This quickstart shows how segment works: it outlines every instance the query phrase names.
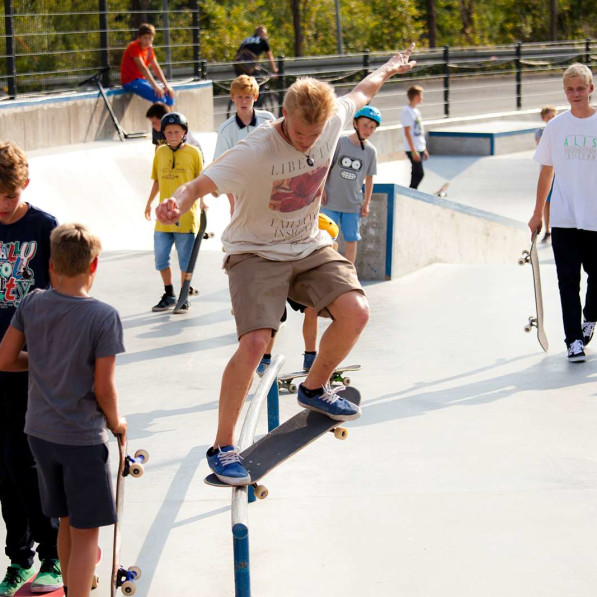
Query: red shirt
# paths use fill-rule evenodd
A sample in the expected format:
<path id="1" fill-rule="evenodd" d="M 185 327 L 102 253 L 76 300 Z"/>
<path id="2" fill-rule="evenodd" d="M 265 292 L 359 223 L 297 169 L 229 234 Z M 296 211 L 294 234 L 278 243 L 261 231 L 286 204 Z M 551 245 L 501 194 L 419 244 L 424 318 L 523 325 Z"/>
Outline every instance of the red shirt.
<path id="1" fill-rule="evenodd" d="M 139 40 L 135 40 L 128 45 L 123 55 L 121 63 L 121 84 L 123 85 L 131 82 L 137 79 L 145 78 L 144 76 L 133 59 L 137 57 L 141 58 L 147 67 L 151 63 L 154 58 L 154 52 L 152 46 L 146 49 L 142 49 L 139 43 Z"/>

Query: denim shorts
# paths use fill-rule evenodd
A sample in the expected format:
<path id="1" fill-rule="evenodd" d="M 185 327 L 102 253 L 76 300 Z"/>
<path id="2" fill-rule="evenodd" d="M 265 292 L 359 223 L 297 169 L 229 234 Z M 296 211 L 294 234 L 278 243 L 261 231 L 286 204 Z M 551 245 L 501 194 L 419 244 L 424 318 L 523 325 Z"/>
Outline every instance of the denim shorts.
<path id="1" fill-rule="evenodd" d="M 162 271 L 166 269 L 170 266 L 170 255 L 173 244 L 175 245 L 178 256 L 178 261 L 181 272 L 187 272 L 187 270 L 196 235 L 191 232 L 187 233 L 179 233 L 154 231 L 154 244 L 155 266 L 158 271 Z"/>
<path id="2" fill-rule="evenodd" d="M 149 81 L 143 78 L 137 79 L 123 85 L 123 89 L 126 91 L 132 92 L 153 103 L 158 102 L 166 103 L 166 105 L 171 106 L 175 103 L 173 98 L 168 95 L 165 95 L 161 98 L 157 96 Z"/>
<path id="3" fill-rule="evenodd" d="M 359 231 L 360 213 L 355 212 L 351 213 L 341 212 L 335 211 L 321 207 L 320 211 L 331 218 L 335 223 L 339 225 L 343 237 L 346 242 L 355 242 L 361 240 L 361 237 Z"/>
<path id="4" fill-rule="evenodd" d="M 96 528 L 113 524 L 117 521 L 109 463 L 109 450 L 107 444 L 102 444 L 87 446 L 77 446 L 58 444 L 46 441 L 36 437 L 28 436 L 29 445 L 36 461 L 42 509 L 45 516 L 59 518 L 68 516 L 72 527 L 83 529 Z"/>

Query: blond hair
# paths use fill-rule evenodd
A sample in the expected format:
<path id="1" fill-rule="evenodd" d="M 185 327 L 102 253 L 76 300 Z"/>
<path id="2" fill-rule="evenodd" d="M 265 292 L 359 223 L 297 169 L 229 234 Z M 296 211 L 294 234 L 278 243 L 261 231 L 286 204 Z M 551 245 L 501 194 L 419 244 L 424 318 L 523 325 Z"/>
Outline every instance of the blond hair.
<path id="1" fill-rule="evenodd" d="M 324 123 L 335 113 L 336 107 L 335 101 L 336 97 L 333 87 L 329 84 L 310 77 L 303 77 L 297 79 L 290 87 L 287 91 L 284 99 L 283 106 L 288 115 L 295 115 L 304 123 L 308 125 L 318 125 Z"/>
<path id="2" fill-rule="evenodd" d="M 554 113 L 552 114 L 556 115 L 557 113 L 557 109 L 556 107 L 552 105 L 547 105 L 549 106 L 544 106 L 541 108 L 540 115 L 543 119 L 546 115 Z"/>
<path id="3" fill-rule="evenodd" d="M 591 85 L 593 82 L 593 78 L 591 70 L 585 65 L 580 63 L 574 63 L 567 68 L 563 74 L 563 82 L 565 83 L 568 78 L 578 77 L 582 78 L 587 85 Z"/>
<path id="4" fill-rule="evenodd" d="M 59 226 L 53 230 L 50 237 L 51 249 L 51 257 L 54 270 L 57 274 L 69 277 L 74 277 L 88 272 L 90 264 L 101 252 L 101 242 L 99 238 L 90 232 L 86 226 L 78 223 L 68 223 Z"/>
<path id="5" fill-rule="evenodd" d="M 422 87 L 418 85 L 415 85 L 410 87 L 407 91 L 407 96 L 410 102 L 411 101 L 417 96 L 420 96 L 424 91 L 423 87 Z"/>
<path id="6" fill-rule="evenodd" d="M 11 141 L 0 143 L 0 188 L 9 195 L 25 187 L 29 177 L 27 157 L 23 151 L 15 144 Z"/>
<path id="7" fill-rule="evenodd" d="M 252 95 L 256 100 L 259 95 L 259 85 L 254 77 L 243 74 L 233 80 L 230 89 L 230 96 L 232 97 L 237 94 L 247 93 Z"/>

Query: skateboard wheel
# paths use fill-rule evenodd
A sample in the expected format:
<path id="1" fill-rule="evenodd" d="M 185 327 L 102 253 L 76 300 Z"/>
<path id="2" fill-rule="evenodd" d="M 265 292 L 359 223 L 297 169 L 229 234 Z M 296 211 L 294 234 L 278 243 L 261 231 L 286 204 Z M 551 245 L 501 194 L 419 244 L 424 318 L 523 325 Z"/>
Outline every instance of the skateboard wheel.
<path id="1" fill-rule="evenodd" d="M 528 333 L 530 333 L 532 328 L 531 327 L 530 325 L 526 325 L 524 328 L 524 331 Z"/>
<path id="2" fill-rule="evenodd" d="M 144 475 L 144 469 L 143 464 L 139 463 L 133 463 L 130 467 L 130 475 L 135 478 L 138 478 Z"/>
<path id="3" fill-rule="evenodd" d="M 298 388 L 296 384 L 289 384 L 288 387 L 288 391 L 291 393 L 296 393 Z"/>
<path id="4" fill-rule="evenodd" d="M 149 461 L 149 454 L 146 450 L 142 449 L 140 449 L 135 452 L 134 457 L 137 459 L 142 459 L 142 463 L 145 464 Z"/>
<path id="5" fill-rule="evenodd" d="M 134 577 L 135 581 L 140 579 L 142 573 L 140 568 L 136 566 L 132 566 L 128 568 L 128 570 Z"/>
<path id="6" fill-rule="evenodd" d="M 256 485 L 258 486 L 254 486 L 254 492 L 257 499 L 262 500 L 268 497 L 269 493 L 269 492 L 266 486 L 262 485 Z"/>
<path id="7" fill-rule="evenodd" d="M 347 439 L 349 433 L 347 429 L 343 427 L 338 427 L 333 430 L 334 436 L 336 439 L 343 440 Z"/>
<path id="8" fill-rule="evenodd" d="M 100 580 L 98 576 L 94 574 L 94 578 L 93 576 L 91 587 L 91 590 L 95 590 L 98 587 Z"/>
<path id="9" fill-rule="evenodd" d="M 121 589 L 123 594 L 126 595 L 134 595 L 136 591 L 136 587 L 134 582 L 132 581 L 126 581 L 122 584 Z"/>
<path id="10" fill-rule="evenodd" d="M 342 384 L 345 386 L 350 386 L 351 384 L 351 379 L 348 377 L 344 377 L 342 380 Z"/>

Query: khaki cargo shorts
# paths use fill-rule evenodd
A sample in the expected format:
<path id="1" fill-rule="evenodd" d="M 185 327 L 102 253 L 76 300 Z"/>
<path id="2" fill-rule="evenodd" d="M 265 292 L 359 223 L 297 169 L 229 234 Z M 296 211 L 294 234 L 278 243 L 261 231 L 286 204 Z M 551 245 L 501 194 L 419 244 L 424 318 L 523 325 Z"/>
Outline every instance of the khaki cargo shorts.
<path id="1" fill-rule="evenodd" d="M 293 261 L 275 261 L 264 258 L 252 253 L 236 254 L 228 256 L 224 265 L 229 277 L 229 286 L 233 309 L 236 321 L 238 338 L 251 331 L 264 328 L 278 330 L 287 298 L 315 309 L 320 316 L 331 317 L 326 307 L 343 294 L 353 290 L 365 294 L 359 282 L 354 265 L 331 247 L 325 247 L 315 251 L 305 258 Z"/>

